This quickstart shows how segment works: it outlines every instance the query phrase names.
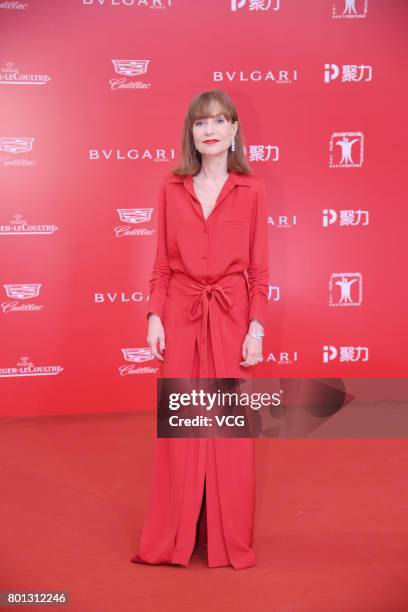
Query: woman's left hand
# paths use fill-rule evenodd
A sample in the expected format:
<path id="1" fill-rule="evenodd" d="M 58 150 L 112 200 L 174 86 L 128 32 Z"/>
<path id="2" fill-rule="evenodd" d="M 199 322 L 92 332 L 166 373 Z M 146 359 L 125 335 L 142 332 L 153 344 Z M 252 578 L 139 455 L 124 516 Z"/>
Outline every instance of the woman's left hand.
<path id="1" fill-rule="evenodd" d="M 263 360 L 262 351 L 262 338 L 257 339 L 247 333 L 244 342 L 242 346 L 242 356 L 244 361 L 240 362 L 240 366 L 249 367 L 255 365 L 259 363 Z"/>

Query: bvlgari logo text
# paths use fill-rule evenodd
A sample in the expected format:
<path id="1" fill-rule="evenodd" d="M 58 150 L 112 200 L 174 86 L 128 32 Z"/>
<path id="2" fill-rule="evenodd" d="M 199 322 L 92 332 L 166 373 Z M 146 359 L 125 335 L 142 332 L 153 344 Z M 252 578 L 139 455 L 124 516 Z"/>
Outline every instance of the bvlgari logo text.
<path id="1" fill-rule="evenodd" d="M 267 219 L 268 224 L 271 225 L 277 229 L 286 229 L 294 227 L 297 223 L 297 219 L 296 215 L 289 216 L 287 215 L 269 215 Z"/>
<path id="2" fill-rule="evenodd" d="M 298 351 L 283 351 L 277 352 L 271 352 L 266 355 L 265 363 L 271 362 L 277 365 L 292 365 L 298 361 Z"/>
<path id="3" fill-rule="evenodd" d="M 89 159 L 93 160 L 122 161 L 127 160 L 131 160 L 161 162 L 169 162 L 175 159 L 175 149 L 141 149 L 131 148 L 127 150 L 115 149 L 89 149 Z"/>
<path id="4" fill-rule="evenodd" d="M 298 80 L 298 69 L 280 69 L 258 70 L 256 69 L 251 71 L 239 71 L 235 70 L 217 71 L 213 70 L 213 81 L 217 82 L 222 81 L 226 81 L 230 82 L 237 81 L 243 82 L 254 81 L 258 82 L 259 81 L 272 82 L 278 84 L 290 84 Z"/>
<path id="5" fill-rule="evenodd" d="M 130 8 L 153 9 L 157 10 L 164 9 L 172 7 L 173 0 L 82 0 L 82 4 L 86 6 L 105 7 L 103 6 Z"/>
<path id="6" fill-rule="evenodd" d="M 94 292 L 94 303 L 127 303 L 131 302 L 136 303 L 144 301 L 144 294 L 138 290 L 128 294 L 127 292 L 122 291 L 120 292 Z"/>

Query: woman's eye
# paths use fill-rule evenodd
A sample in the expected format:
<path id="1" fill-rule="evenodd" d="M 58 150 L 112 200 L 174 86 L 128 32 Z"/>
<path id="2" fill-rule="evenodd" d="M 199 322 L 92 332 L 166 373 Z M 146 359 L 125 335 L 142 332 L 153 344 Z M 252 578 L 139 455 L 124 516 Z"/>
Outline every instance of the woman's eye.
<path id="1" fill-rule="evenodd" d="M 194 123 L 195 126 L 199 126 L 202 125 L 203 121 L 199 120 L 196 120 Z M 222 118 L 218 118 L 217 121 L 218 122 L 224 123 L 226 121 Z"/>

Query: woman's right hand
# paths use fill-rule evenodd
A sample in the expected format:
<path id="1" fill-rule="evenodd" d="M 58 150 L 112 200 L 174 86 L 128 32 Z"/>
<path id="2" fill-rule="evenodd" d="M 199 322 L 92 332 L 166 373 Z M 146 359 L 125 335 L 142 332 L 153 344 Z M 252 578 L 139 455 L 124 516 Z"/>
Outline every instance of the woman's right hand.
<path id="1" fill-rule="evenodd" d="M 160 317 L 154 313 L 149 315 L 148 322 L 148 327 L 147 342 L 151 349 L 154 356 L 158 358 L 160 361 L 164 361 L 163 355 L 159 354 L 165 350 L 165 334 L 163 326 Z M 159 346 L 156 346 L 158 342 Z"/>

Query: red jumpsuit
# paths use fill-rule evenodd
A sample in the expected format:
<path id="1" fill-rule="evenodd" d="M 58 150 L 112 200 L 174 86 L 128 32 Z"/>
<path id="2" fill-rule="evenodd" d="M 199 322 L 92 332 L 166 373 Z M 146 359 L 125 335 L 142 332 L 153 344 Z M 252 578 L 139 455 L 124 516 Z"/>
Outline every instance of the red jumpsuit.
<path id="1" fill-rule="evenodd" d="M 169 172 L 162 182 L 159 194 L 157 247 L 146 310 L 160 315 L 165 332 L 164 362 L 160 362 L 160 378 L 204 377 L 251 377 L 253 367 L 241 367 L 242 347 L 251 318 L 258 319 L 265 327 L 265 313 L 268 300 L 269 266 L 267 224 L 267 197 L 263 181 L 258 177 L 231 171 L 206 221 L 195 193 L 192 176 L 178 177 Z M 247 438 L 157 438 L 155 442 L 152 480 L 149 500 L 138 552 L 131 560 L 139 563 L 188 565 L 195 546 L 197 524 L 203 500 L 205 504 L 200 534 L 207 532 L 208 567 L 231 565 L 237 570 L 255 565 L 255 555 L 252 548 L 255 499 L 254 439 Z"/>

